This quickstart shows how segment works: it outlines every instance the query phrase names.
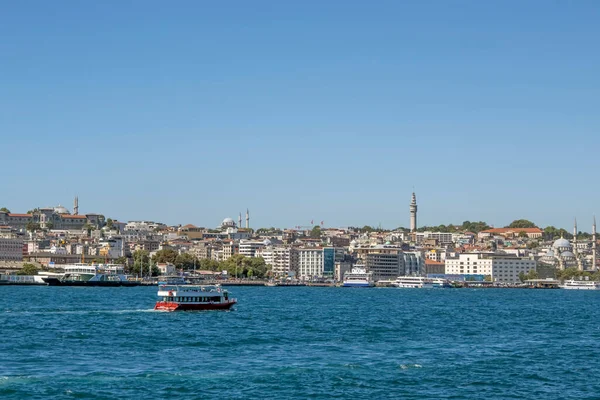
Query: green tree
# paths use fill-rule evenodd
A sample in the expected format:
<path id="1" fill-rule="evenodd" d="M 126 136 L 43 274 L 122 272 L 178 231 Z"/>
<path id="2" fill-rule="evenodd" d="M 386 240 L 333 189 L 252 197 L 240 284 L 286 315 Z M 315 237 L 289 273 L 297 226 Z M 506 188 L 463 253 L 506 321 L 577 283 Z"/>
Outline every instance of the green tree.
<path id="1" fill-rule="evenodd" d="M 515 220 L 506 228 L 536 228 L 537 226 L 532 222 L 528 220 L 524 219 L 518 219 L 520 220 Z"/>
<path id="2" fill-rule="evenodd" d="M 366 225 L 364 226 L 359 230 L 364 233 L 369 233 L 374 231 L 374 229 L 370 226 Z"/>
<path id="3" fill-rule="evenodd" d="M 528 238 L 528 236 L 526 232 L 524 231 L 520 231 L 518 235 L 519 238 Z"/>
<path id="4" fill-rule="evenodd" d="M 37 274 L 40 270 L 36 265 L 29 263 L 25 263 L 20 270 L 15 273 L 18 275 L 37 275 Z"/>
<path id="5" fill-rule="evenodd" d="M 196 259 L 192 254 L 186 253 L 182 253 L 184 254 L 178 254 L 175 259 L 174 263 L 176 267 L 185 270 L 190 270 L 194 269 L 195 264 L 197 266 L 198 264 Z"/>
<path id="6" fill-rule="evenodd" d="M 26 225 L 26 230 L 30 232 L 34 232 L 35 231 L 40 230 L 40 224 L 32 221 L 29 221 Z"/>
<path id="7" fill-rule="evenodd" d="M 112 229 L 114 227 L 114 223 L 112 219 L 110 218 L 108 218 L 106 222 L 106 226 L 110 229 Z"/>
<path id="8" fill-rule="evenodd" d="M 150 259 L 148 251 L 144 250 L 137 250 L 132 254 L 133 260 L 133 265 L 129 268 L 129 272 L 133 274 L 143 275 L 143 276 L 148 274 L 148 267 L 150 264 Z"/>
<path id="9" fill-rule="evenodd" d="M 2 207 L 1 209 L 0 207 L 0 212 L 11 213 L 11 212 L 8 208 L 4 207 Z"/>
<path id="10" fill-rule="evenodd" d="M 158 263 L 167 263 L 176 264 L 176 260 L 178 255 L 178 252 L 172 249 L 168 248 L 157 251 L 155 254 L 152 258 L 153 262 Z"/>
<path id="11" fill-rule="evenodd" d="M 54 227 L 54 223 L 51 221 L 47 221 L 45 225 L 48 230 L 52 230 Z"/>
<path id="12" fill-rule="evenodd" d="M 321 238 L 321 229 L 319 225 L 317 225 L 313 227 L 310 233 L 310 237 L 316 239 Z"/>
<path id="13" fill-rule="evenodd" d="M 117 264 L 120 264 L 126 266 L 128 265 L 128 258 L 123 256 L 118 258 L 113 261 Z"/>

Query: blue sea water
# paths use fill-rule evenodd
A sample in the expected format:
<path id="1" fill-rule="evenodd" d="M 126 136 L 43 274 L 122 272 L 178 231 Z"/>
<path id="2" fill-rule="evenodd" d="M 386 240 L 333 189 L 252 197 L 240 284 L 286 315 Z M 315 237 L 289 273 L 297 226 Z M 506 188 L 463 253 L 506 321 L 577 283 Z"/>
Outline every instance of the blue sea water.
<path id="1" fill-rule="evenodd" d="M 600 292 L 588 291 L 492 289 L 444 289 L 436 290 L 285 287 L 242 287 L 229 289 L 240 303 L 230 312 L 153 312 L 157 288 L 4 287 L 0 287 L 0 399 L 213 399 L 332 399 L 481 399 L 600 399 Z"/>

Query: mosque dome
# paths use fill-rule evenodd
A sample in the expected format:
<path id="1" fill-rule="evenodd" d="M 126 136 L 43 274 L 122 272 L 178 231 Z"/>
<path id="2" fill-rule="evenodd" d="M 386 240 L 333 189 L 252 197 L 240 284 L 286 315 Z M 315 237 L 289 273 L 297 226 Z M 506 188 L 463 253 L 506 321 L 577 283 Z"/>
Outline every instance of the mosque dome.
<path id="1" fill-rule="evenodd" d="M 555 252 L 551 249 L 550 249 L 546 252 L 545 257 L 553 257 L 555 256 Z"/>
<path id="2" fill-rule="evenodd" d="M 563 238 L 559 238 L 561 239 L 558 239 L 554 242 L 553 247 L 555 249 L 568 249 L 572 248 L 572 247 L 569 241 Z"/>
<path id="3" fill-rule="evenodd" d="M 221 225 L 224 227 L 231 227 L 235 226 L 235 223 L 233 219 L 228 217 L 223 220 Z"/>
<path id="4" fill-rule="evenodd" d="M 569 251 L 565 251 L 561 253 L 561 258 L 575 258 L 575 254 Z"/>
<path id="5" fill-rule="evenodd" d="M 54 212 L 60 214 L 70 214 L 70 212 L 64 207 L 60 205 L 56 206 L 58 207 L 54 207 Z"/>
<path id="6" fill-rule="evenodd" d="M 265 239 L 263 242 L 264 246 L 270 246 L 272 242 L 268 239 Z"/>

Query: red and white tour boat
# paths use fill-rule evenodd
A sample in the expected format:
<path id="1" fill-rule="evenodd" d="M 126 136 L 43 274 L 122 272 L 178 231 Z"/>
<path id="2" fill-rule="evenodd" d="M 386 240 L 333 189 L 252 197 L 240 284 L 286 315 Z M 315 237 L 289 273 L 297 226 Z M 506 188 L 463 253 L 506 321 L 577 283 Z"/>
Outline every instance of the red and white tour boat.
<path id="1" fill-rule="evenodd" d="M 227 290 L 222 289 L 220 285 L 175 285 L 159 284 L 158 296 L 163 299 L 157 302 L 154 309 L 165 311 L 183 311 L 206 310 L 224 310 L 228 309 L 238 302 L 236 298 L 230 298 Z"/>

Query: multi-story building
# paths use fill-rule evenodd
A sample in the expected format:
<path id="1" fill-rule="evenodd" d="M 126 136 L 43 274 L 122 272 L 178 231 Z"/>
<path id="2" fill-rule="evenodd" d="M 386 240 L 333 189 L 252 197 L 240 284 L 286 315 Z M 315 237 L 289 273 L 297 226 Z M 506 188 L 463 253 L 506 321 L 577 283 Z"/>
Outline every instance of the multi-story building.
<path id="1" fill-rule="evenodd" d="M 412 252 L 403 252 L 404 270 L 404 275 L 423 275 L 425 270 L 425 263 L 423 253 L 419 251 L 414 251 Z"/>
<path id="2" fill-rule="evenodd" d="M 298 269 L 298 275 L 300 279 L 309 280 L 315 278 L 320 278 L 324 276 L 324 248 L 301 248 L 297 249 Z"/>
<path id="3" fill-rule="evenodd" d="M 445 274 L 474 275 L 476 274 L 489 276 L 494 282 L 513 283 L 519 282 L 519 274 L 528 272 L 536 269 L 536 262 L 533 258 L 517 257 L 512 255 L 488 253 L 461 253 L 454 257 L 445 259 Z"/>
<path id="4" fill-rule="evenodd" d="M 24 244 L 23 239 L 19 238 L 0 238 L 0 261 L 23 261 Z"/>
<path id="5" fill-rule="evenodd" d="M 288 276 L 293 272 L 297 272 L 297 250 L 289 246 L 268 246 L 257 250 L 255 254 L 257 257 L 262 257 L 267 265 L 269 265 L 274 276 L 279 277 Z"/>
<path id="6" fill-rule="evenodd" d="M 415 234 L 417 243 L 421 243 L 429 239 L 433 239 L 439 244 L 449 244 L 453 243 L 453 233 L 438 232 L 434 232 L 426 231 L 424 232 L 416 232 Z"/>
<path id="7" fill-rule="evenodd" d="M 99 255 L 112 259 L 113 259 L 125 256 L 124 246 L 124 242 L 122 238 L 118 236 L 100 240 L 99 245 L 100 246 Z"/>
<path id="8" fill-rule="evenodd" d="M 125 226 L 124 231 L 147 232 L 151 232 L 157 230 L 166 229 L 166 225 L 150 221 L 129 221 Z"/>
<path id="9" fill-rule="evenodd" d="M 241 240 L 239 244 L 239 254 L 243 255 L 247 257 L 255 257 L 256 251 L 266 246 L 270 245 L 270 241 L 267 239 L 263 241 Z"/>
<path id="10" fill-rule="evenodd" d="M 356 257 L 361 259 L 368 271 L 372 272 L 374 281 L 385 280 L 392 280 L 405 273 L 403 252 L 400 247 L 392 245 L 377 245 L 373 246 L 361 246 L 354 249 Z"/>

